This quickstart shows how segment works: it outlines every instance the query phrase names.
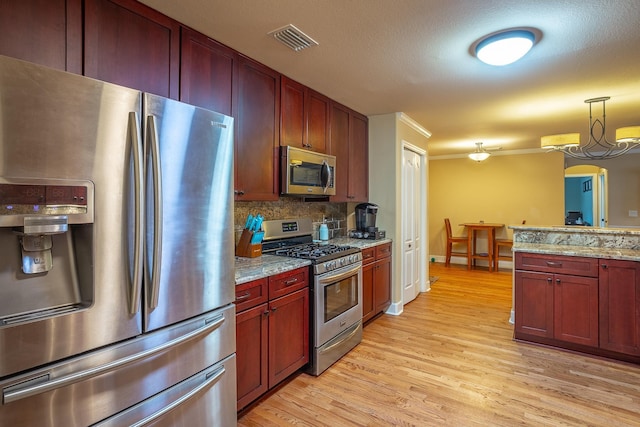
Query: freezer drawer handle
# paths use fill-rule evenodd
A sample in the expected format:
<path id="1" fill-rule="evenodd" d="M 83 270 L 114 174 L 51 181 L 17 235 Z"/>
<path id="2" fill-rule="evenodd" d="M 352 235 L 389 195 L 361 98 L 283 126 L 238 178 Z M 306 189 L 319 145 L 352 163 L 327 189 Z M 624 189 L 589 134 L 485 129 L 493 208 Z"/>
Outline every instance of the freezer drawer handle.
<path id="1" fill-rule="evenodd" d="M 224 365 L 214 371 L 208 374 L 206 380 L 201 384 L 180 398 L 176 400 L 162 409 L 135 423 L 129 427 L 141 427 L 149 424 L 181 405 L 191 398 L 207 389 L 220 380 L 220 379 L 226 372 Z"/>
<path id="2" fill-rule="evenodd" d="M 29 381 L 3 389 L 3 405 L 16 401 L 59 388 L 71 385 L 109 372 L 138 361 L 155 355 L 172 347 L 177 346 L 205 334 L 209 333 L 218 328 L 225 322 L 225 315 L 222 313 L 209 320 L 206 320 L 204 326 L 158 346 L 130 356 L 93 368 L 88 369 L 35 385 L 29 386 Z M 47 374 L 40 374 L 41 377 Z"/>

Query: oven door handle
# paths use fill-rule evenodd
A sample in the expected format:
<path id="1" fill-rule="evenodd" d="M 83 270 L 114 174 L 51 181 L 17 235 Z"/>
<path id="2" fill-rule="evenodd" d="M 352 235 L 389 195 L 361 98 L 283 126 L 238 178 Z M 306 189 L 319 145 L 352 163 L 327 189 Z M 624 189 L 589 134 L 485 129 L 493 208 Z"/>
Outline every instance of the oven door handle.
<path id="1" fill-rule="evenodd" d="M 338 270 L 331 272 L 334 274 L 321 275 L 317 277 L 318 283 L 321 284 L 329 284 L 337 282 L 352 276 L 360 271 L 362 266 L 361 262 L 357 263 L 349 266 L 347 270 Z"/>

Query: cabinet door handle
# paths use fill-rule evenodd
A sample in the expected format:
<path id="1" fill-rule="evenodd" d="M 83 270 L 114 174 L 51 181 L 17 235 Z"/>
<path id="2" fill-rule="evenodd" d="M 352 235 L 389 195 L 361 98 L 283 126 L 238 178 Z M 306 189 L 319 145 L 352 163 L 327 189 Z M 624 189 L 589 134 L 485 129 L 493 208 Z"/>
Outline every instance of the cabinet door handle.
<path id="1" fill-rule="evenodd" d="M 284 283 L 285 286 L 290 286 L 298 282 L 298 280 L 297 278 L 293 278 L 286 281 Z"/>
<path id="2" fill-rule="evenodd" d="M 561 263 L 563 262 L 557 262 L 547 261 L 546 264 L 550 267 L 561 268 L 563 264 Z"/>
<path id="3" fill-rule="evenodd" d="M 242 295 L 236 297 L 236 301 L 239 301 L 244 300 L 250 297 L 251 293 L 249 292 L 246 293 Z"/>

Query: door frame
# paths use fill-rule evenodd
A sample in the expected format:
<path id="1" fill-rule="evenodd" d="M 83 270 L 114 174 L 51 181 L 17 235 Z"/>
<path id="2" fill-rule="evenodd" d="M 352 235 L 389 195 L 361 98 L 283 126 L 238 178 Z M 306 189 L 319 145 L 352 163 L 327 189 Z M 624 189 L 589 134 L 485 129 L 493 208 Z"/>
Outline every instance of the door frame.
<path id="1" fill-rule="evenodd" d="M 418 155 L 420 159 L 420 192 L 419 209 L 420 215 L 419 228 L 420 244 L 419 248 L 422 259 L 417 261 L 419 264 L 419 292 L 428 292 L 430 289 L 430 283 L 427 279 L 428 275 L 428 264 L 426 261 L 428 251 L 426 246 L 427 238 L 427 183 L 427 169 L 428 165 L 427 158 L 427 151 L 403 139 L 402 142 L 402 154 L 406 150 L 412 151 Z M 401 198 L 404 193 L 404 173 L 402 172 L 401 194 Z M 400 230 L 404 230 L 404 223 L 401 216 L 402 225 Z M 403 286 L 402 298 L 404 306 L 404 288 Z M 404 206 L 404 200 L 401 200 L 401 206 Z M 401 268 L 404 268 L 404 263 L 401 263 Z"/>

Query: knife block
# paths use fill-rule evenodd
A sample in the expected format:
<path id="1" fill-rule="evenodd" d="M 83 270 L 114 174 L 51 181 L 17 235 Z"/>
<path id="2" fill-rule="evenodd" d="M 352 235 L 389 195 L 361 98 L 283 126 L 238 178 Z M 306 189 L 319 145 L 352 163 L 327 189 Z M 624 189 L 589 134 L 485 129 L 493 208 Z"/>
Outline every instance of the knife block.
<path id="1" fill-rule="evenodd" d="M 254 232 L 247 229 L 244 229 L 237 245 L 236 246 L 236 256 L 252 258 L 262 256 L 262 243 L 255 244 L 251 244 L 251 241 L 254 235 Z"/>

